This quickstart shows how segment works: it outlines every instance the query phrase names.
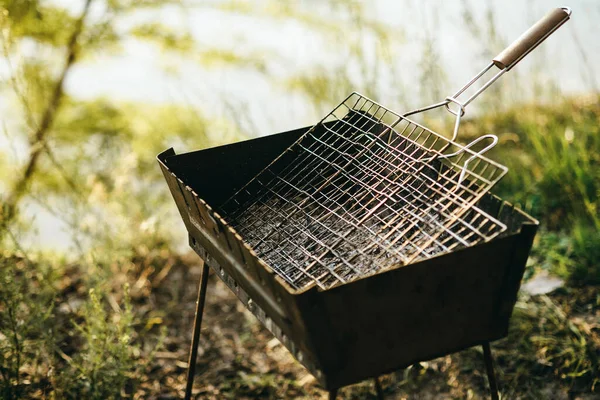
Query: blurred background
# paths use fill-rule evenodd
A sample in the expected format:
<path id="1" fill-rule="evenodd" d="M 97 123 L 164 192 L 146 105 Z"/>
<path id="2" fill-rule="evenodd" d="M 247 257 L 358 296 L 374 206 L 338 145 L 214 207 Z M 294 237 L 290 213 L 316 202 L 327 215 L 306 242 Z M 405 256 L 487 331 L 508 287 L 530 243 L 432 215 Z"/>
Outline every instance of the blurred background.
<path id="1" fill-rule="evenodd" d="M 180 153 L 312 125 L 355 90 L 400 113 L 439 101 L 455 92 L 513 40 L 558 3 L 539 0 L 356 1 L 350 0 L 302 1 L 68 0 L 0 0 L 0 204 L 0 398 L 176 398 L 182 394 L 201 261 L 187 249 L 187 236 L 154 157 L 169 146 Z M 541 224 L 508 337 L 493 345 L 503 398 L 598 399 L 600 374 L 600 91 L 600 4 L 593 0 L 571 0 L 572 19 L 469 106 L 458 140 L 464 142 L 491 132 L 501 139 L 489 157 L 511 168 L 494 192 L 539 219 Z M 201 339 L 196 382 L 196 398 L 319 398 L 325 395 L 306 371 L 242 307 L 218 280 L 213 277 Z M 383 385 L 389 398 L 479 398 L 488 395 L 480 350 L 474 348 L 384 376 Z M 448 113 L 423 114 L 428 124 L 450 136 L 453 122 Z M 344 398 L 376 398 L 370 382 L 343 389 Z"/>

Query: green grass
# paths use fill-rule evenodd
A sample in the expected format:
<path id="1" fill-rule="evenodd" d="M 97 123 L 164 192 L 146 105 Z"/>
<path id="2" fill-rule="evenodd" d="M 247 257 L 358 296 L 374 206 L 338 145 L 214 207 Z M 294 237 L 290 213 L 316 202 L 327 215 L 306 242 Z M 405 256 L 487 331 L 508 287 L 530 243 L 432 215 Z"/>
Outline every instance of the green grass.
<path id="1" fill-rule="evenodd" d="M 589 96 L 581 98 L 568 98 L 550 105 L 526 105 L 512 108 L 504 112 L 486 115 L 467 123 L 461 128 L 464 135 L 471 138 L 484 133 L 493 132 L 499 136 L 500 142 L 489 156 L 509 166 L 509 172 L 494 191 L 540 220 L 541 228 L 534 252 L 536 267 L 545 269 L 570 280 L 572 284 L 600 284 L 600 96 Z"/>
<path id="2" fill-rule="evenodd" d="M 483 130 L 499 133 L 501 141 L 493 156 L 507 164 L 511 171 L 500 183 L 499 190 L 501 195 L 510 196 L 527 211 L 533 213 L 551 230 L 558 230 L 576 225 L 578 221 L 586 221 L 591 226 L 600 227 L 600 127 L 598 123 L 600 116 L 600 97 L 590 97 L 581 99 L 568 99 L 552 105 L 528 105 L 514 108 L 503 114 L 482 118 L 476 122 Z"/>
<path id="3" fill-rule="evenodd" d="M 600 308 L 600 297 L 591 290 L 565 288 L 550 296 L 544 295 L 530 297 L 523 294 L 515 309 L 508 338 L 502 341 L 495 347 L 496 355 L 504 373 L 503 380 L 512 384 L 516 392 L 526 389 L 532 394 L 536 394 L 536 389 L 545 387 L 548 381 L 558 382 L 567 392 L 584 393 L 596 390 L 600 378 L 599 371 L 600 337 L 594 321 Z"/>
<path id="4" fill-rule="evenodd" d="M 0 256 L 0 399 L 43 398 L 50 395 L 54 398 L 114 399 L 127 397 L 136 391 L 136 386 L 145 374 L 148 364 L 152 362 L 154 351 L 161 344 L 162 334 L 154 332 L 151 338 L 145 338 L 155 345 L 142 351 L 135 319 L 139 316 L 134 312 L 127 283 L 119 289 L 118 282 L 93 283 L 98 288 L 90 288 L 90 282 L 85 276 L 86 266 L 67 263 L 59 257 L 39 254 L 33 259 L 14 254 L 6 253 Z M 117 290 L 106 290 L 110 287 Z"/>

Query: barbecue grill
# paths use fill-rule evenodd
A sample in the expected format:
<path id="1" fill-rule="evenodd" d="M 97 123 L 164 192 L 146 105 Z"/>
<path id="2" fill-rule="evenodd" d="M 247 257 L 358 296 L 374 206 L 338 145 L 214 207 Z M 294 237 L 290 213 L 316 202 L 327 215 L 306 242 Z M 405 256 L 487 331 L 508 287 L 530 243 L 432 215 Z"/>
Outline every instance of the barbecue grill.
<path id="1" fill-rule="evenodd" d="M 482 344 L 493 398 L 498 398 L 489 343 L 505 336 L 538 222 L 489 192 L 508 169 L 483 155 L 498 142 L 494 135 L 483 135 L 464 147 L 455 141 L 467 105 L 568 19 L 572 11 L 566 7 L 555 9 L 514 42 L 464 87 L 442 102 L 401 115 L 359 94 L 353 93 L 316 125 L 233 144 L 177 155 L 169 148 L 157 158 L 189 234 L 190 245 L 204 261 L 188 373 L 186 398 L 190 398 L 209 268 L 213 269 L 240 300 L 319 381 L 334 399 L 339 387 L 476 345 Z M 450 139 L 420 124 L 409 116 L 443 106 L 457 118 Z M 458 98 L 495 66 L 500 71 L 462 102 Z M 483 141 L 491 142 L 478 152 L 472 149 Z"/>

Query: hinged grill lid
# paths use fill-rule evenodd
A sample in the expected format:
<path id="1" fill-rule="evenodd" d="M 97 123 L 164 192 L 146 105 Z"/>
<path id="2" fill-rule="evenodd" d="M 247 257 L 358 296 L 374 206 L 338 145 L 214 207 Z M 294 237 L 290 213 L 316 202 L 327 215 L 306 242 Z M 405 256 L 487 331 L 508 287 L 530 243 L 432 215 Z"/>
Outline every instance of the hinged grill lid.
<path id="1" fill-rule="evenodd" d="M 324 288 L 400 264 L 404 264 L 489 240 L 503 231 L 506 226 L 473 205 L 506 173 L 506 168 L 471 150 L 469 146 L 464 147 L 354 92 L 329 114 L 222 206 L 226 220 L 234 227 L 257 254 L 294 287 L 299 288 L 313 282 Z"/>

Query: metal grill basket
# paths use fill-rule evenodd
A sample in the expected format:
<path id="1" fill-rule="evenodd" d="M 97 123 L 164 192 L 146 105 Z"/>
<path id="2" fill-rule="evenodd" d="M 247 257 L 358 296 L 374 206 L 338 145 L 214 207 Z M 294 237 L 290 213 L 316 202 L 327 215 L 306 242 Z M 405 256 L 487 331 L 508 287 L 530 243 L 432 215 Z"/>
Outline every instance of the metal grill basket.
<path id="1" fill-rule="evenodd" d="M 482 156 L 490 146 L 477 153 L 469 148 L 484 138 L 496 138 L 489 134 L 464 147 L 354 92 L 318 124 L 322 129 L 312 128 L 240 191 L 221 207 L 227 220 L 257 253 L 296 289 L 314 282 L 324 288 L 391 267 L 434 256 L 491 239 L 505 230 L 506 226 L 473 205 L 507 172 L 505 167 Z"/>

